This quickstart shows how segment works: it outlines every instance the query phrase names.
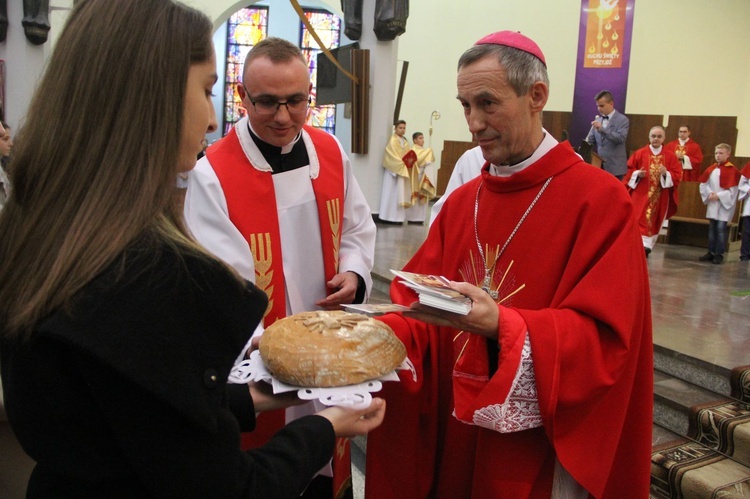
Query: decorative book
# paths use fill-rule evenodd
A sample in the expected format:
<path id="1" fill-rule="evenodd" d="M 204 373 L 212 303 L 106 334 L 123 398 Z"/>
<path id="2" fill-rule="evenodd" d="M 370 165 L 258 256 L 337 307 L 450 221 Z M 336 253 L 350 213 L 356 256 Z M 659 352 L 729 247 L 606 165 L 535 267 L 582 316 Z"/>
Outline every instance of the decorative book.
<path id="1" fill-rule="evenodd" d="M 472 303 L 470 298 L 450 288 L 449 281 L 446 277 L 426 274 L 422 274 L 399 271 L 391 269 L 393 274 L 402 279 L 402 284 L 414 290 L 418 295 L 419 303 L 427 306 L 444 310 L 462 315 L 466 315 L 471 309 Z"/>

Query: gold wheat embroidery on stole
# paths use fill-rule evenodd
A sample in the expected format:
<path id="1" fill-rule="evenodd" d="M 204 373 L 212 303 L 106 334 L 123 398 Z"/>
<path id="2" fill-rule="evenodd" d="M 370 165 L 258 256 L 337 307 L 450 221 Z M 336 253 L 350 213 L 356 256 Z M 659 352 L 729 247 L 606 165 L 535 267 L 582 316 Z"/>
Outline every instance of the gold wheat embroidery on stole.
<path id="1" fill-rule="evenodd" d="M 250 248 L 254 259 L 256 286 L 265 292 L 269 299 L 267 308 L 264 316 L 268 314 L 273 307 L 273 286 L 272 282 L 273 274 L 272 266 L 273 262 L 272 245 L 271 237 L 270 233 L 256 233 L 250 235 Z"/>
<path id="2" fill-rule="evenodd" d="M 339 262 L 340 232 L 341 221 L 340 218 L 340 199 L 338 198 L 326 201 L 329 223 L 332 237 L 333 245 L 335 272 L 338 273 Z"/>
<path id="3" fill-rule="evenodd" d="M 342 458 L 345 454 L 348 441 L 347 439 L 341 438 L 342 439 L 337 439 L 336 444 L 336 453 L 338 458 Z"/>

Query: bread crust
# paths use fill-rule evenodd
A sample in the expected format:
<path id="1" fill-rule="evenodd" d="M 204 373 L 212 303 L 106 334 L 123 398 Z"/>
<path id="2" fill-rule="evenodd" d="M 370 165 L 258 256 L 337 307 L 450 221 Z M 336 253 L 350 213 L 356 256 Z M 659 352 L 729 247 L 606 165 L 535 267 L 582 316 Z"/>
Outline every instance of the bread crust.
<path id="1" fill-rule="evenodd" d="M 261 356 L 267 368 L 278 380 L 292 385 L 304 387 L 333 387 L 357 384 L 380 377 L 390 372 L 402 363 L 406 356 L 405 347 L 386 324 L 363 315 L 339 311 L 315 311 L 296 314 L 279 320 L 267 328 L 261 338 L 259 346 Z"/>

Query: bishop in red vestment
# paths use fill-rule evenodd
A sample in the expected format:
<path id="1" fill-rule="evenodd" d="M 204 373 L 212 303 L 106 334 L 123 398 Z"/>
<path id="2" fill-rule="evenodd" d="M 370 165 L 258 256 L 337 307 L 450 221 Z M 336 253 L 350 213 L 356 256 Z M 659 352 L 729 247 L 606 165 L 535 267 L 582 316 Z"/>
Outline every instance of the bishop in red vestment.
<path id="1" fill-rule="evenodd" d="M 633 201 L 644 248 L 648 257 L 658 237 L 662 224 L 676 212 L 678 203 L 678 186 L 682 176 L 682 169 L 675 156 L 666 152 L 662 145 L 665 135 L 664 127 L 656 126 L 649 131 L 649 145 L 636 151 L 628 160 L 628 171 L 623 179 Z"/>
<path id="2" fill-rule="evenodd" d="M 541 127 L 541 112 L 548 95 L 543 55 L 534 41 L 510 31 L 492 34 L 464 54 L 459 62 L 458 95 L 471 130 L 488 162 L 480 176 L 453 191 L 432 226 L 425 242 L 405 267 L 406 271 L 442 275 L 458 283 L 451 285 L 472 299 L 472 310 L 464 316 L 418 306 L 419 312 L 383 316 L 406 346 L 417 375 L 400 373 L 401 381 L 383 386 L 389 410 L 383 426 L 368 436 L 366 490 L 367 499 L 420 499 L 551 498 L 553 489 L 569 497 L 646 498 L 649 492 L 653 370 L 649 287 L 632 201 L 615 177 L 584 163 L 566 142 L 559 144 Z M 507 78 L 502 61 L 514 60 L 539 80 L 519 91 Z M 418 297 L 397 280 L 390 289 L 393 302 L 411 305 Z"/>

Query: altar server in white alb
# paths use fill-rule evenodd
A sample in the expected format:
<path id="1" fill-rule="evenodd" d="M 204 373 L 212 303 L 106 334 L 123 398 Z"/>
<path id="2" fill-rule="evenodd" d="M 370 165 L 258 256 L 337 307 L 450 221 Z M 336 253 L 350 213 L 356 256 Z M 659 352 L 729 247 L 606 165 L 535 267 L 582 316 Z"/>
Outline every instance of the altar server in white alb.
<path id="1" fill-rule="evenodd" d="M 418 158 L 405 136 L 406 124 L 405 120 L 398 120 L 394 125 L 394 131 L 385 149 L 382 165 L 384 169 L 380 205 L 378 216 L 379 220 L 383 222 L 399 224 L 405 221 L 416 223 L 424 223 L 425 215 L 425 210 L 414 202 L 418 200 L 419 194 L 420 174 L 418 166 Z"/>
<path id="2" fill-rule="evenodd" d="M 249 52 L 244 65 L 243 82 L 236 88 L 248 113 L 226 136 L 210 147 L 189 176 L 185 205 L 185 215 L 189 228 L 201 244 L 267 293 L 269 300 L 264 326 L 291 314 L 323 308 L 334 309 L 345 303 L 361 303 L 367 298 L 372 284 L 370 273 L 374 259 L 375 226 L 367 203 L 353 175 L 350 162 L 336 137 L 305 125 L 312 87 L 306 60 L 298 48 L 286 40 L 269 38 L 259 43 Z M 311 403 L 286 410 L 286 422 L 316 410 Z M 280 416 L 275 424 L 258 424 L 259 429 L 272 431 L 284 423 Z M 253 433 L 251 445 L 263 443 Z M 342 461 L 343 469 L 348 466 L 348 451 Z"/>
<path id="3" fill-rule="evenodd" d="M 741 176 L 739 170 L 728 160 L 731 154 L 731 146 L 722 142 L 715 147 L 715 163 L 707 168 L 701 175 L 699 189 L 703 203 L 707 206 L 706 217 L 709 221 L 708 240 L 708 252 L 699 258 L 700 261 L 709 261 L 715 264 L 722 264 L 726 248 L 728 223 L 733 219 L 738 196 L 738 186 Z"/>
<path id="4" fill-rule="evenodd" d="M 417 157 L 416 167 L 418 172 L 417 181 L 417 185 L 413 187 L 414 196 L 412 200 L 413 204 L 410 210 L 413 212 L 409 219 L 410 222 L 419 223 L 424 223 L 426 218 L 427 211 L 429 200 L 436 198 L 437 171 L 434 153 L 431 147 L 424 148 L 425 141 L 423 132 L 415 132 L 412 136 L 413 145 L 412 149 L 415 153 Z"/>

